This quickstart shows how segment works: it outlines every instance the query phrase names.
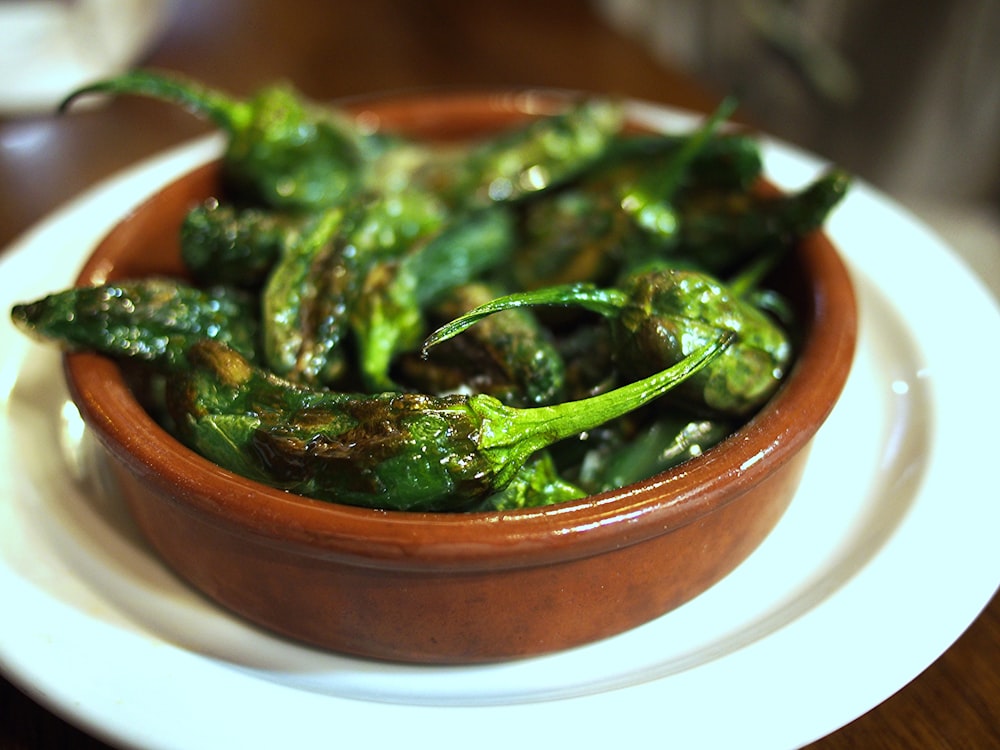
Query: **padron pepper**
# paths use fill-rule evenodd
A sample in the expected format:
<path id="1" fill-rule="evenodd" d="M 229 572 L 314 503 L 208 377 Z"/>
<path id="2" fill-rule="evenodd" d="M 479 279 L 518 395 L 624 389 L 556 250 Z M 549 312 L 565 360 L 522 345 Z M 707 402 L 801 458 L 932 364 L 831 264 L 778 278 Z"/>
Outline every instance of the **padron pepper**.
<path id="1" fill-rule="evenodd" d="M 788 248 L 805 235 L 821 227 L 830 213 L 846 194 L 852 178 L 842 170 L 833 168 L 826 171 L 800 190 L 786 193 L 765 193 L 757 191 L 722 190 L 707 189 L 687 191 L 678 202 L 679 222 L 670 256 L 686 259 L 698 267 L 715 274 L 727 273 L 759 254 Z"/>
<path id="2" fill-rule="evenodd" d="M 369 276 L 391 267 L 425 240 L 443 233 L 452 236 L 469 230 L 450 221 L 448 213 L 435 197 L 418 191 L 391 195 L 361 194 L 339 206 L 314 214 L 294 238 L 286 243 L 280 259 L 273 265 L 261 292 L 263 348 L 269 365 L 278 374 L 303 383 L 330 385 L 341 376 L 345 368 L 342 342 L 365 314 L 355 310 L 373 281 Z M 438 276 L 448 268 L 437 269 Z"/>
<path id="3" fill-rule="evenodd" d="M 677 195 L 683 185 L 686 172 L 719 126 L 736 109 L 735 99 L 726 99 L 698 130 L 694 132 L 678 151 L 670 157 L 664 168 L 646 172 L 640 177 L 620 190 L 620 204 L 626 213 L 632 216 L 639 226 L 656 237 L 671 237 L 676 233 L 679 221 L 674 203 Z"/>
<path id="4" fill-rule="evenodd" d="M 176 76 L 139 70 L 84 86 L 65 97 L 61 112 L 83 95 L 134 94 L 172 102 L 216 124 L 225 137 L 220 198 L 192 209 L 181 228 L 181 258 L 194 285 L 175 279 L 130 280 L 65 291 L 12 309 L 14 325 L 35 338 L 144 363 L 124 369 L 152 416 L 193 449 L 238 474 L 305 496 L 375 508 L 423 511 L 507 510 L 559 502 L 628 482 L 704 450 L 773 395 L 792 361 L 790 306 L 760 283 L 801 235 L 818 227 L 847 188 L 847 176 L 834 169 L 795 195 L 772 195 L 759 189 L 762 159 L 756 143 L 741 133 L 716 133 L 734 106 L 729 99 L 692 134 L 626 132 L 623 102 L 591 97 L 473 142 L 427 142 L 364 127 L 341 108 L 313 105 L 288 85 L 267 86 L 244 100 Z M 455 334 L 502 310 L 468 337 Z M 452 319 L 426 339 L 428 327 Z M 560 306 L 540 314 L 531 305 Z"/>
<path id="5" fill-rule="evenodd" d="M 308 223 L 308 216 L 268 210 L 257 207 L 240 207 L 211 198 L 191 209 L 186 215 L 180 229 L 181 258 L 187 271 L 201 285 L 224 284 L 253 289 L 261 286 L 288 246 L 296 242 Z"/>
<path id="6" fill-rule="evenodd" d="M 365 165 L 385 149 L 391 138 L 361 131 L 350 118 L 334 108 L 317 106 L 308 102 L 290 86 L 276 85 L 263 88 L 246 100 L 236 99 L 222 92 L 183 78 L 144 70 L 138 70 L 83 86 L 65 98 L 58 109 L 64 111 L 78 98 L 91 94 L 132 94 L 146 96 L 180 105 L 198 116 L 208 119 L 226 133 L 228 139 L 223 159 L 224 172 L 229 187 L 267 206 L 299 210 L 321 209 L 339 202 L 354 193 L 364 181 Z"/>
<path id="7" fill-rule="evenodd" d="M 590 181 L 580 180 L 562 190 L 524 204 L 520 212 L 521 236 L 509 274 L 511 278 L 509 286 L 520 289 L 532 289 L 581 281 L 604 282 L 614 279 L 627 256 L 651 254 L 649 237 L 637 228 L 632 218 L 621 211 L 616 198 L 604 185 L 596 186 Z"/>
<path id="8" fill-rule="evenodd" d="M 187 355 L 192 366 L 170 382 L 169 405 L 181 439 L 201 455 L 246 477 L 313 498 L 376 508 L 416 511 L 460 510 L 506 487 L 535 453 L 561 440 L 632 411 L 663 395 L 710 363 L 728 347 L 731 336 L 721 335 L 664 371 L 589 399 L 530 409 L 512 408 L 487 395 L 437 397 L 412 393 L 352 394 L 299 387 L 251 364 L 233 350 L 210 340 L 197 343 Z"/>
<path id="9" fill-rule="evenodd" d="M 469 508 L 470 511 L 503 511 L 516 509 L 541 507 L 583 498 L 587 493 L 579 487 L 561 477 L 551 454 L 546 451 L 541 451 L 525 463 L 506 486 Z"/>
<path id="10" fill-rule="evenodd" d="M 589 493 L 597 493 L 619 488 L 655 475 L 701 454 L 721 441 L 733 431 L 734 425 L 725 421 L 700 419 L 690 420 L 681 413 L 674 413 L 657 419 L 650 424 L 644 424 L 632 439 L 608 440 L 587 452 L 583 458 L 576 482 Z"/>
<path id="11" fill-rule="evenodd" d="M 531 288 L 583 281 L 599 283 L 613 280 L 624 269 L 654 258 L 684 254 L 684 195 L 692 190 L 710 194 L 748 191 L 762 176 L 762 157 L 757 143 L 744 133 L 724 133 L 702 141 L 698 136 L 665 134 L 622 135 L 613 142 L 600 162 L 560 190 L 550 191 L 525 202 L 521 207 L 523 240 L 519 246 L 513 276 L 517 287 Z M 628 210 L 636 209 L 640 187 L 648 192 L 655 187 L 659 192 L 654 205 L 669 213 L 675 232 L 648 232 Z"/>
<path id="12" fill-rule="evenodd" d="M 852 178 L 844 171 L 833 167 L 799 190 L 785 193 L 763 190 L 758 183 L 761 177 L 761 155 L 748 138 L 740 134 L 712 135 L 728 108 L 724 105 L 695 134 L 683 138 L 664 136 L 622 137 L 612 144 L 605 159 L 567 187 L 526 204 L 523 209 L 525 242 L 519 252 L 518 284 L 527 288 L 586 280 L 597 284 L 623 269 L 634 269 L 651 261 L 668 259 L 675 265 L 686 264 L 717 275 L 728 273 L 758 253 L 789 247 L 806 234 L 819 228 L 848 190 Z"/>
<path id="13" fill-rule="evenodd" d="M 566 384 L 566 365 L 552 335 L 529 310 L 509 310 L 487 319 L 463 336 L 452 339 L 424 357 L 414 351 L 401 358 L 400 366 L 407 382 L 426 392 L 453 392 L 488 393 L 513 406 L 539 406 L 558 402 L 564 395 Z M 456 287 L 431 309 L 432 314 L 443 320 L 449 320 L 498 296 L 495 288 L 483 282 L 473 282 Z"/>
<path id="14" fill-rule="evenodd" d="M 603 288 L 583 283 L 510 294 L 478 307 L 435 331 L 427 340 L 429 347 L 456 335 L 484 317 L 508 309 L 538 305 L 578 306 L 612 320 L 617 362 L 627 371 L 643 375 L 675 364 L 723 332 L 730 332 L 736 340 L 728 350 L 677 388 L 673 394 L 689 400 L 692 405 L 712 413 L 735 416 L 748 415 L 775 392 L 791 361 L 793 352 L 787 333 L 771 318 L 746 301 L 731 293 L 721 282 L 708 275 L 691 270 L 660 268 L 630 275 L 618 288 Z"/>
<path id="15" fill-rule="evenodd" d="M 457 155 L 461 157 L 448 168 L 456 175 L 449 192 L 465 205 L 488 205 L 495 202 L 516 202 L 552 189 L 578 176 L 603 158 L 624 126 L 624 108 L 620 102 L 602 99 L 587 99 L 571 105 L 566 111 L 533 120 L 512 130 L 474 144 Z"/>
<path id="16" fill-rule="evenodd" d="M 344 224 L 346 209 L 342 206 L 329 209 L 311 218 L 308 227 L 295 240 L 288 243 L 267 277 L 260 295 L 262 352 L 267 365 L 279 375 L 304 382 L 316 382 L 334 377 L 341 365 L 336 351 L 346 327 L 346 312 L 337 309 L 345 298 L 352 295 L 343 288 L 357 284 L 356 274 L 336 272 L 345 255 L 335 241 Z"/>
<path id="17" fill-rule="evenodd" d="M 622 134 L 611 144 L 605 157 L 590 171 L 604 182 L 609 182 L 601 174 L 614 175 L 613 181 L 621 185 L 634 184 L 643 172 L 657 173 L 663 181 L 665 175 L 672 175 L 669 181 L 672 186 L 687 189 L 693 186 L 704 188 L 737 190 L 751 188 L 763 174 L 763 156 L 758 141 L 745 131 L 715 132 L 703 139 L 699 131 L 684 134 L 668 133 Z"/>
<path id="18" fill-rule="evenodd" d="M 462 215 L 446 225 L 439 232 L 417 239 L 394 258 L 369 266 L 363 274 L 363 282 L 349 316 L 358 351 L 358 365 L 363 382 L 368 390 L 397 390 L 389 373 L 393 360 L 402 351 L 419 346 L 426 330 L 425 312 L 430 305 L 455 288 L 506 262 L 510 257 L 515 241 L 513 220 L 504 206 L 495 206 Z"/>
<path id="19" fill-rule="evenodd" d="M 165 371 L 187 368 L 186 351 L 196 342 L 205 339 L 221 341 L 252 360 L 257 357 L 258 318 L 255 298 L 241 291 L 226 287 L 196 288 L 173 279 L 149 277 L 67 289 L 30 302 L 16 305 L 11 310 L 12 321 L 19 330 L 38 340 L 55 343 L 69 350 L 90 350 L 114 357 L 152 363 Z"/>

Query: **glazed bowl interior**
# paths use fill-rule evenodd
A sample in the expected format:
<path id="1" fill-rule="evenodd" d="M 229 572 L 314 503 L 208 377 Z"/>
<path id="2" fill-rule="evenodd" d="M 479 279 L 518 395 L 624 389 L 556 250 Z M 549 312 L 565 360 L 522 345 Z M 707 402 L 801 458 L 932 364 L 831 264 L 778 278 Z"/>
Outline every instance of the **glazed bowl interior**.
<path id="1" fill-rule="evenodd" d="M 323 646 L 374 657 L 420 661 L 471 661 L 504 658 L 560 648 L 622 630 L 695 596 L 741 561 L 774 524 L 792 496 L 810 440 L 834 406 L 850 369 L 856 334 L 855 300 L 847 271 L 828 239 L 819 232 L 808 235 L 788 260 L 777 283 L 793 303 L 804 327 L 796 362 L 784 385 L 755 417 L 719 445 L 669 471 L 621 489 L 554 506 L 503 512 L 433 514 L 374 510 L 313 500 L 270 488 L 228 472 L 182 446 L 148 415 L 131 389 L 121 367 L 110 359 L 86 352 L 66 355 L 65 369 L 72 396 L 115 467 L 138 488 L 124 493 L 142 528 L 161 555 L 186 578 L 221 603 L 274 630 Z M 453 649 L 360 643 L 297 630 L 276 612 L 284 605 L 254 605 L 231 593 L 240 583 L 213 579 L 197 570 L 199 560 L 182 560 L 188 522 L 250 549 L 256 558 L 280 557 L 292 588 L 299 568 L 362 569 L 366 575 L 430 575 L 442 587 L 468 576 L 568 566 L 694 526 L 753 490 L 795 461 L 797 467 L 767 492 L 780 494 L 756 537 L 713 567 L 633 619 L 543 643 L 522 644 L 493 652 L 472 653 L 476 645 L 464 644 Z M 197 169 L 162 189 L 118 224 L 92 253 L 78 276 L 80 285 L 157 274 L 182 274 L 177 231 L 188 209 L 220 191 L 220 165 L 214 162 Z M 347 104 L 364 122 L 422 138 L 455 140 L 488 133 L 565 105 L 567 96 L 556 93 L 488 93 L 421 95 Z M 143 517 L 149 494 L 167 510 Z"/>

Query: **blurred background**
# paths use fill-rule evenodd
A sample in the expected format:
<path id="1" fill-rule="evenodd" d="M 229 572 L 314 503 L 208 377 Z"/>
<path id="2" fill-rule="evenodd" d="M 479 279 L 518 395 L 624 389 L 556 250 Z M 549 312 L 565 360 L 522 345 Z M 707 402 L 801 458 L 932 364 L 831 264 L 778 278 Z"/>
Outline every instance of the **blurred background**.
<path id="1" fill-rule="evenodd" d="M 0 249 L 96 182 L 163 150 L 210 131 L 212 127 L 175 107 L 132 97 L 83 104 L 62 118 L 53 114 L 56 103 L 75 86 L 136 66 L 171 69 L 242 97 L 275 79 L 287 79 L 315 100 L 426 87 L 544 86 L 617 94 L 708 112 L 729 92 L 739 96 L 741 120 L 840 164 L 898 200 L 937 230 L 995 290 L 1000 290 L 1000 5 L 992 0 L 498 0 L 0 0 Z M 815 745 L 826 750 L 846 748 L 985 747 L 1000 743 L 1000 601 L 995 601 L 957 644 L 910 687 L 850 726 Z M 62 722 L 0 679 L 0 748 L 106 747 Z"/>
<path id="2" fill-rule="evenodd" d="M 766 131 L 841 164 L 899 200 L 938 230 L 995 289 L 1000 283 L 1000 57 L 1000 4 L 992 0 L 937 0 L 931 4 L 901 0 L 549 0 L 545 2 L 461 0 L 334 2 L 291 0 L 0 0 L 0 228 L 0 244 L 107 171 L 208 128 L 181 112 L 150 103 L 114 102 L 115 118 L 52 118 L 54 104 L 75 85 L 137 65 L 154 65 L 184 72 L 241 95 L 274 78 L 288 78 L 316 99 L 412 87 L 462 85 L 534 85 L 582 88 L 708 108 L 726 92 L 739 95 L 744 119 Z M 683 90 L 689 76 L 702 90 Z"/>
<path id="3" fill-rule="evenodd" d="M 768 132 L 831 159 L 883 189 L 935 227 L 996 286 L 1000 275 L 1000 22 L 1000 4 L 991 0 L 936 0 L 932 2 L 892 0 L 596 0 L 602 16 L 649 47 L 666 64 L 682 67 L 716 88 L 736 94 L 752 120 Z"/>

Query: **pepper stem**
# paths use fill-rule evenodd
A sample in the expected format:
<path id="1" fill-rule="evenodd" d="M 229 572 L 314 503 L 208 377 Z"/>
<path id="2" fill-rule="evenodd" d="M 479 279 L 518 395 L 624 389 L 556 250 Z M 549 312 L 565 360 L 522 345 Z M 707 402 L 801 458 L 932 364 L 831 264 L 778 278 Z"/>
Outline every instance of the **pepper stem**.
<path id="1" fill-rule="evenodd" d="M 737 274 L 729 279 L 726 285 L 731 293 L 738 298 L 746 298 L 757 290 L 761 282 L 777 265 L 786 256 L 788 248 L 784 245 L 779 245 L 763 252 L 740 270 Z"/>
<path id="2" fill-rule="evenodd" d="M 693 135 L 686 140 L 662 173 L 652 173 L 625 191 L 620 197 L 620 205 L 625 212 L 635 217 L 639 224 L 657 235 L 671 236 L 676 232 L 678 223 L 676 213 L 672 205 L 675 195 L 682 183 L 686 170 L 717 129 L 736 109 L 737 103 L 735 98 L 728 96 Z"/>
<path id="3" fill-rule="evenodd" d="M 497 486 L 502 486 L 514 476 L 518 469 L 534 453 L 560 440 L 592 429 L 643 406 L 662 395 L 699 370 L 723 352 L 732 342 L 735 335 L 727 331 L 716 340 L 704 345 L 673 366 L 648 377 L 596 396 L 555 405 L 525 409 L 506 406 L 493 397 L 482 395 L 472 396 L 468 406 L 481 420 L 478 450 L 497 467 Z"/>
<path id="4" fill-rule="evenodd" d="M 687 139 L 672 160 L 668 169 L 657 181 L 655 195 L 661 199 L 670 199 L 676 191 L 684 172 L 718 128 L 735 110 L 737 106 L 737 100 L 733 97 L 727 97 L 720 104 L 695 132 L 691 137 Z"/>
<path id="5" fill-rule="evenodd" d="M 487 316 L 503 311 L 522 307 L 548 305 L 553 306 L 578 306 L 606 317 L 613 317 L 625 306 L 628 297 L 622 292 L 614 288 L 602 289 L 592 284 L 575 283 L 501 296 L 474 308 L 442 326 L 427 337 L 422 348 L 422 353 L 425 358 L 430 348 L 463 332 Z"/>
<path id="6" fill-rule="evenodd" d="M 76 99 L 89 94 L 131 94 L 151 97 L 182 106 L 194 114 L 208 118 L 221 128 L 231 132 L 238 130 L 250 119 L 250 108 L 248 104 L 234 99 L 218 91 L 182 78 L 166 76 L 152 71 L 136 70 L 123 75 L 89 84 L 70 93 L 59 105 L 58 112 L 64 113 Z"/>

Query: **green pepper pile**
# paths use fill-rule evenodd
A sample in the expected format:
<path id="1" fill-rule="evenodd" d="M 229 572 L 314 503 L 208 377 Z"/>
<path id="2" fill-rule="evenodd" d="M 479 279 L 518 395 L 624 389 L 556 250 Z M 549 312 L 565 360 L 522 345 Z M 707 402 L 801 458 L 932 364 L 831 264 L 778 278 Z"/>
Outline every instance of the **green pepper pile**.
<path id="1" fill-rule="evenodd" d="M 312 104 L 288 86 L 272 86 L 243 102 L 179 77 L 137 71 L 75 91 L 64 105 L 87 93 L 142 94 L 177 103 L 215 122 L 228 135 L 222 166 L 224 193 L 191 209 L 180 230 L 181 255 L 191 279 L 140 278 L 63 291 L 11 309 L 20 330 L 70 350 L 87 349 L 118 358 L 140 373 L 146 407 L 179 440 L 225 468 L 266 484 L 318 499 L 391 510 L 430 511 L 504 510 L 560 502 L 626 485 L 678 464 L 724 439 L 773 395 L 794 361 L 794 317 L 784 299 L 764 283 L 802 236 L 818 228 L 848 188 L 847 175 L 833 169 L 796 194 L 760 192 L 761 156 L 756 142 L 742 133 L 717 131 L 733 107 L 729 101 L 692 133 L 656 134 L 627 132 L 623 104 L 595 97 L 471 143 L 430 143 L 363 127 L 339 109 Z"/>

